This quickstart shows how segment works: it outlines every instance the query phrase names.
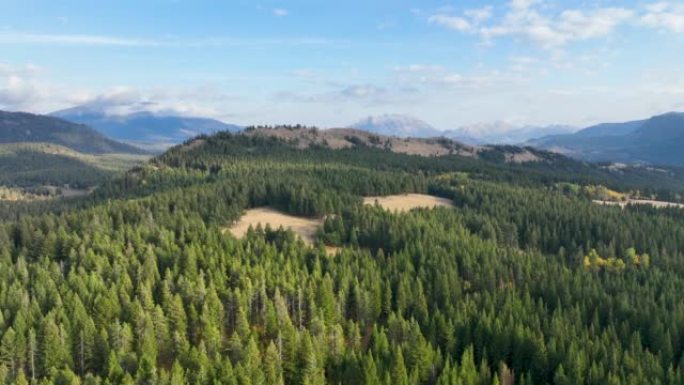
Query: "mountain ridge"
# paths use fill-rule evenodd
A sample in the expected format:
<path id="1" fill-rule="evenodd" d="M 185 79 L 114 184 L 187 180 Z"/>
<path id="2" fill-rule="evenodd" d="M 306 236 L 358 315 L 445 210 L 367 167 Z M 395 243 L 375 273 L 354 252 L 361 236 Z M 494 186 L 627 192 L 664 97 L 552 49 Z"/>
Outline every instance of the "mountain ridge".
<path id="1" fill-rule="evenodd" d="M 417 118 L 406 115 L 396 114 L 382 114 L 384 115 L 369 116 L 347 127 L 358 129 L 377 134 L 401 137 L 435 137 L 442 136 L 443 132 L 437 129 L 424 121 Z"/>
<path id="2" fill-rule="evenodd" d="M 566 135 L 548 136 L 528 141 L 526 145 L 541 149 L 550 150 L 589 161 L 600 162 L 642 163 L 656 165 L 684 166 L 684 153 L 680 150 L 684 144 L 684 113 L 674 112 L 668 112 L 645 119 L 618 123 L 603 123 L 586 128 L 574 134 Z"/>
<path id="3" fill-rule="evenodd" d="M 420 119 L 408 115 L 396 114 L 384 114 L 375 116 L 369 116 L 347 127 L 355 128 L 378 134 L 402 137 L 427 138 L 444 137 L 473 145 L 480 145 L 491 144 L 498 145 L 519 144 L 542 135 L 570 133 L 576 131 L 575 127 L 560 124 L 545 126 L 523 125 L 525 126 L 516 125 L 503 121 L 497 121 L 486 123 L 477 123 L 463 126 L 453 129 L 440 130 Z"/>
<path id="4" fill-rule="evenodd" d="M 79 152 L 91 154 L 118 153 L 145 154 L 145 150 L 113 140 L 85 125 L 71 122 L 57 117 L 21 112 L 0 111 L 0 143 L 50 143 L 60 145 Z"/>
<path id="5" fill-rule="evenodd" d="M 49 114 L 76 123 L 87 124 L 107 136 L 154 151 L 159 151 L 201 134 L 210 134 L 220 131 L 239 131 L 243 127 L 208 118 L 184 116 L 173 114 L 153 113 L 149 111 L 140 111 L 123 114 L 109 114 L 101 107 L 84 105 L 56 111 Z"/>

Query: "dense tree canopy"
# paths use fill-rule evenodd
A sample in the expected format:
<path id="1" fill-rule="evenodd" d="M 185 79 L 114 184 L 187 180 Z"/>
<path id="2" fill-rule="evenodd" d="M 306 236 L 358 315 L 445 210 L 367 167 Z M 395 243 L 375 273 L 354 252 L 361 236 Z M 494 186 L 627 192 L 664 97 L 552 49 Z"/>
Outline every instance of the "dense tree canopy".
<path id="1" fill-rule="evenodd" d="M 572 170 L 562 173 L 553 164 L 509 165 L 451 157 L 423 158 L 366 149 L 334 150 L 319 148 L 298 151 L 272 140 L 218 134 L 196 148 L 179 147 L 99 189 L 91 200 L 61 203 L 56 207 L 4 207 L 0 236 L 0 384 L 470 384 L 684 384 L 684 376 L 684 238 L 684 210 L 599 206 L 585 197 L 555 188 L 555 182 L 581 183 L 585 177 Z M 308 246 L 289 231 L 257 227 L 239 241 L 223 231 L 248 208 L 268 205 L 296 215 L 326 217 L 315 246 Z M 420 191 L 454 200 L 454 208 L 418 209 L 401 214 L 362 204 L 361 196 Z M 323 245 L 343 247 L 335 256 L 325 252 Z"/>

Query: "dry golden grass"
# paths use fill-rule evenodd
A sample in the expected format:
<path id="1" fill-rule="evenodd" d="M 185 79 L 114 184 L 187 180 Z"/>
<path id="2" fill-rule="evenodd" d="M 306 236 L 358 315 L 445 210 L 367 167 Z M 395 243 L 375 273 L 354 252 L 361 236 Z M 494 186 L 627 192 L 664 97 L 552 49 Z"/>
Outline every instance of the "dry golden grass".
<path id="1" fill-rule="evenodd" d="M 464 156 L 476 156 L 480 149 L 476 146 L 469 146 L 453 141 L 444 140 L 437 138 L 402 138 L 390 136 L 376 135 L 360 130 L 348 128 L 312 129 L 289 129 L 285 128 L 269 129 L 258 128 L 245 133 L 245 135 L 274 137 L 288 142 L 300 149 L 308 148 L 312 144 L 325 146 L 332 149 L 340 149 L 352 147 L 355 143 L 374 148 L 386 149 L 396 153 L 425 156 L 441 156 L 453 154 Z"/>
<path id="2" fill-rule="evenodd" d="M 288 229 L 294 232 L 307 244 L 311 245 L 315 243 L 317 230 L 323 225 L 324 218 L 309 218 L 290 215 L 268 207 L 249 209 L 239 220 L 223 231 L 228 231 L 237 238 L 243 238 L 250 227 L 255 228 L 260 225 L 263 229 L 268 225 L 274 230 L 279 228 Z M 420 207 L 429 208 L 440 206 L 450 207 L 454 205 L 450 200 L 422 194 L 403 194 L 381 197 L 364 197 L 364 204 L 373 204 L 377 201 L 381 206 L 388 210 L 401 212 Z M 333 246 L 325 246 L 326 253 L 330 255 L 336 255 L 342 248 Z"/>
<path id="3" fill-rule="evenodd" d="M 672 202 L 650 200 L 640 199 L 629 199 L 622 201 L 616 201 L 594 200 L 593 202 L 598 204 L 607 205 L 615 205 L 619 206 L 623 208 L 629 204 L 648 205 L 652 206 L 656 208 L 684 208 L 684 204 Z"/>
<path id="4" fill-rule="evenodd" d="M 423 194 L 411 194 L 403 194 L 387 196 L 369 197 L 364 197 L 364 204 L 373 205 L 377 202 L 381 206 L 387 210 L 403 212 L 416 208 L 453 207 L 453 203 L 450 199 L 441 198 Z"/>
<path id="5" fill-rule="evenodd" d="M 255 228 L 260 224 L 263 228 L 268 224 L 271 228 L 275 230 L 281 227 L 285 229 L 289 229 L 299 235 L 306 244 L 313 244 L 317 230 L 323 223 L 323 219 L 309 218 L 294 216 L 266 207 L 249 209 L 237 222 L 227 229 L 237 238 L 241 238 L 246 234 L 249 227 Z"/>

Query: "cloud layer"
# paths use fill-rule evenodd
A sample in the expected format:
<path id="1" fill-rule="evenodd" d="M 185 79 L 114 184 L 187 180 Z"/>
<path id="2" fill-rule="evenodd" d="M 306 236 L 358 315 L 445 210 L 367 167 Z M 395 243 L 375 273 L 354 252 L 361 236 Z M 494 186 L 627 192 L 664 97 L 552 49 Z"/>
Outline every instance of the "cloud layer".
<path id="1" fill-rule="evenodd" d="M 478 9 L 467 9 L 461 12 L 454 12 L 449 9 L 441 9 L 431 14 L 426 21 L 455 31 L 479 36 L 484 43 L 491 44 L 497 39 L 507 37 L 532 42 L 547 49 L 564 46 L 572 42 L 594 39 L 610 36 L 621 26 L 628 25 L 652 28 L 678 33 L 684 32 L 684 4 L 679 4 L 664 2 L 651 4 L 642 8 L 612 7 L 596 7 L 585 9 L 566 9 L 556 10 L 548 6 L 541 0 L 512 0 L 494 16 L 495 10 L 490 6 Z"/>

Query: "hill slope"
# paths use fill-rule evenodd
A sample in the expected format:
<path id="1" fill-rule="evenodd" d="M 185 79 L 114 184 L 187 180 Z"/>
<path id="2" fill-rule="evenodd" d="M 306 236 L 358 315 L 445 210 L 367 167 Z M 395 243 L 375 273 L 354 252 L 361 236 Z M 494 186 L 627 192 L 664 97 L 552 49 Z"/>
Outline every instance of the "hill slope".
<path id="1" fill-rule="evenodd" d="M 64 208 L 60 215 L 26 215 L 13 204 L 0 204 L 1 374 L 7 382 L 44 384 L 477 384 L 681 384 L 684 377 L 682 335 L 684 328 L 684 210 L 606 206 L 592 203 L 579 186 L 567 182 L 593 175 L 602 180 L 612 172 L 550 153 L 546 162 L 504 163 L 504 154 L 519 151 L 511 147 L 478 152 L 479 157 L 410 155 L 360 143 L 362 133 L 351 137 L 352 145 L 334 149 L 322 139 L 305 147 L 298 139 L 247 133 L 204 136 L 171 150 L 99 188 L 91 200 L 48 202 Z M 442 207 L 393 210 L 373 197 L 400 199 L 400 209 L 407 208 L 417 193 Z M 247 223 L 255 225 L 234 237 L 228 229 Z M 296 226 L 309 238 L 304 242 L 286 228 Z"/>
<path id="2" fill-rule="evenodd" d="M 113 153 L 109 154 L 84 154 L 60 145 L 49 143 L 8 143 L 0 145 L 0 186 L 16 187 L 33 189 L 48 186 L 54 186 L 61 187 L 67 184 L 73 188 L 89 188 L 99 184 L 116 174 L 141 164 L 149 157 L 146 155 Z"/>
<path id="3" fill-rule="evenodd" d="M 97 108 L 85 106 L 81 106 L 55 112 L 50 115 L 74 122 L 89 125 L 105 135 L 121 141 L 129 142 L 151 150 L 159 150 L 184 141 L 192 137 L 202 134 L 210 134 L 220 131 L 239 131 L 241 127 L 213 119 L 194 117 L 171 116 L 159 115 L 148 112 L 140 112 L 124 115 L 111 115 Z"/>
<path id="4" fill-rule="evenodd" d="M 684 113 L 668 113 L 643 120 L 621 123 L 603 124 L 587 128 L 577 133 L 570 135 L 551 136 L 533 140 L 527 143 L 535 147 L 560 152 L 574 157 L 591 161 L 603 161 L 629 163 L 641 163 L 659 165 L 665 165 L 684 166 L 684 152 L 680 150 L 684 147 Z"/>
<path id="5" fill-rule="evenodd" d="M 112 140 L 85 125 L 72 123 L 55 117 L 19 112 L 0 111 L 0 143 L 50 143 L 60 145 L 82 153 L 98 154 L 103 153 L 118 153 L 141 154 L 145 151 L 133 146 Z"/>
<path id="6" fill-rule="evenodd" d="M 388 162 L 414 162 L 417 157 L 423 160 L 415 161 L 424 164 L 439 164 L 440 169 L 472 172 L 489 178 L 493 175 L 509 181 L 516 180 L 521 183 L 532 180 L 544 184 L 564 180 L 582 184 L 606 184 L 618 190 L 639 190 L 648 194 L 655 194 L 664 200 L 671 199 L 663 191 L 684 191 L 684 170 L 676 168 L 653 169 L 648 167 L 634 166 L 608 167 L 576 160 L 556 153 L 526 147 L 506 146 L 470 146 L 445 138 L 402 138 L 378 135 L 355 129 L 320 129 L 283 126 L 274 128 L 246 128 L 243 132 L 236 134 L 223 133 L 208 137 L 201 137 L 170 150 L 157 159 L 178 159 L 170 163 L 195 162 L 204 157 L 211 159 L 225 157 L 251 157 L 266 156 L 275 160 L 284 152 L 293 156 L 315 152 L 322 162 L 326 158 L 373 157 L 378 168 L 393 167 Z M 209 165 L 211 160 L 204 160 Z"/>
<path id="7" fill-rule="evenodd" d="M 357 146 L 364 146 L 382 149 L 394 152 L 414 155 L 435 156 L 453 154 L 458 154 L 466 156 L 473 155 L 478 151 L 477 147 L 464 145 L 458 142 L 444 138 L 403 137 L 380 134 L 372 131 L 350 128 L 334 128 L 322 130 L 321 129 L 283 126 L 272 128 L 247 128 L 244 133 L 249 136 L 259 136 L 272 137 L 286 142 L 300 149 L 304 149 L 314 145 L 327 147 L 333 149 L 351 148 Z"/>

